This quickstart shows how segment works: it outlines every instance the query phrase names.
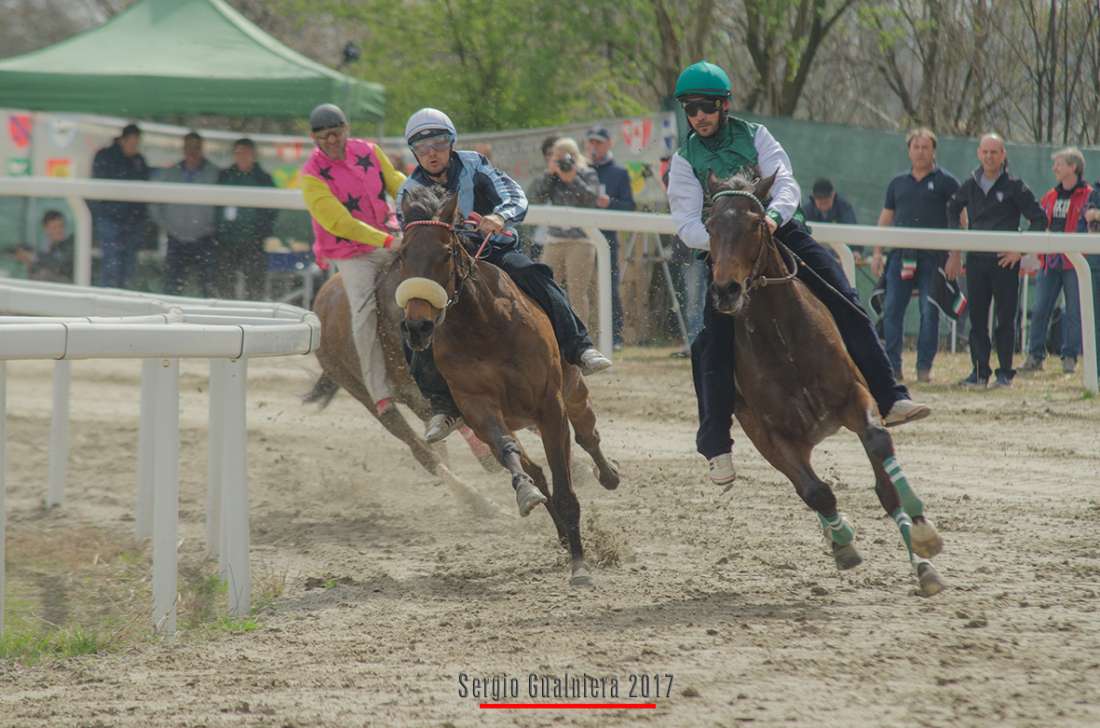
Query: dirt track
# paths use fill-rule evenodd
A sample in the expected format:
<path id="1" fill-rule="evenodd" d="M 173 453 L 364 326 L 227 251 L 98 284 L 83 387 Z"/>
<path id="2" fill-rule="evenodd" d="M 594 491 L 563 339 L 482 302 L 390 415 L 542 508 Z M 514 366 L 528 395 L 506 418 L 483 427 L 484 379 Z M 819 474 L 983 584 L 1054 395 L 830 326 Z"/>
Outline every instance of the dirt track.
<path id="1" fill-rule="evenodd" d="M 592 380 L 606 451 L 620 463 L 624 485 L 610 494 L 589 478 L 577 484 L 591 558 L 601 558 L 594 591 L 571 590 L 550 520 L 540 511 L 520 521 L 505 476 L 485 476 L 457 437 L 450 442 L 452 468 L 507 511 L 503 518 L 477 521 L 346 395 L 321 414 L 297 405 L 317 368 L 307 359 L 253 362 L 249 404 L 253 564 L 258 580 L 275 578 L 286 587 L 260 615 L 255 631 L 186 633 L 172 645 L 141 639 L 120 650 L 26 667 L 0 660 L 0 726 L 606 726 L 1084 726 L 1100 726 L 1100 545 L 1094 540 L 1100 518 L 1100 399 L 1082 399 L 1078 382 L 1052 373 L 1008 391 L 979 394 L 933 385 L 919 392 L 937 411 L 932 419 L 895 432 L 900 459 L 948 544 L 936 563 L 950 589 L 932 600 L 918 597 L 894 523 L 884 516 L 872 491 L 870 469 L 854 436 L 841 434 L 819 447 L 815 464 L 857 529 L 865 565 L 839 574 L 826 554 L 814 518 L 783 479 L 738 437 L 739 481 L 724 497 L 704 481 L 701 459 L 693 453 L 694 416 L 688 365 L 663 351 L 631 350 L 612 375 Z M 68 570 L 104 568 L 98 584 L 137 589 L 134 603 L 147 610 L 147 561 L 126 565 L 133 487 L 139 363 L 78 361 L 74 364 L 72 454 L 66 505 L 43 512 L 50 384 L 48 363 L 9 364 L 9 604 L 55 623 L 109 610 L 111 605 L 82 603 Z M 461 675 L 516 677 L 520 692 L 502 699 L 528 703 L 528 674 L 617 676 L 620 702 L 647 702 L 629 694 L 631 675 L 662 675 L 655 712 L 509 712 L 479 710 L 476 696 L 459 697 Z M 190 362 L 183 367 L 181 553 L 186 565 L 201 564 L 205 475 L 205 366 Z M 946 382 L 964 374 L 962 357 L 943 357 L 936 374 Z"/>

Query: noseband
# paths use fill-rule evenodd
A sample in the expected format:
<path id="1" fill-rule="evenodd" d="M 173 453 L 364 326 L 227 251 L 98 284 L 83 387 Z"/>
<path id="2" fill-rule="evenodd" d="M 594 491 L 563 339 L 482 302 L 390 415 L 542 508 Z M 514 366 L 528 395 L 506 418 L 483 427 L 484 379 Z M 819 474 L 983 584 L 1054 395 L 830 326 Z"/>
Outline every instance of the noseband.
<path id="1" fill-rule="evenodd" d="M 464 283 L 469 277 L 469 271 L 461 273 L 459 263 L 461 255 L 465 251 L 458 238 L 453 225 L 442 221 L 433 219 L 409 222 L 404 225 L 406 229 L 418 226 L 431 226 L 445 228 L 450 234 L 450 238 L 454 292 L 447 295 L 445 305 L 441 307 L 444 315 L 446 310 L 452 307 L 458 302 Z M 395 294 L 400 299 L 402 295 L 401 288 L 410 283 L 416 283 L 423 279 L 412 278 L 402 282 Z M 482 245 L 482 249 L 488 240 L 488 235 Z M 429 282 L 439 286 L 433 280 Z M 442 315 L 438 323 L 442 323 Z M 420 296 L 410 295 L 409 298 Z"/>
<path id="2" fill-rule="evenodd" d="M 748 281 L 745 286 L 746 293 L 758 288 L 763 288 L 772 284 L 789 283 L 797 276 L 797 261 L 793 253 L 784 245 L 775 240 L 774 236 L 769 231 L 766 239 L 759 247 Z M 776 249 L 780 254 L 781 260 L 787 272 L 784 276 L 772 277 L 764 275 L 763 270 L 766 261 L 764 256 L 765 250 L 770 247 Z M 722 190 L 711 196 L 712 202 L 722 197 L 743 197 L 751 200 L 762 215 L 766 214 L 766 208 L 759 198 L 751 192 L 746 190 Z"/>

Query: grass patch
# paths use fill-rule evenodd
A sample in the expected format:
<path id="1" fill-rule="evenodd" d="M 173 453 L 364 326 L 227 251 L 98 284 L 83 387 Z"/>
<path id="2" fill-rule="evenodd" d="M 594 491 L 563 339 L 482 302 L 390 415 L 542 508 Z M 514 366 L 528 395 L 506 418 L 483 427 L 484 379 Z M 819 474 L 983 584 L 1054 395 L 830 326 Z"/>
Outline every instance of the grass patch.
<path id="1" fill-rule="evenodd" d="M 8 625 L 0 639 L 0 659 L 13 660 L 25 665 L 34 665 L 44 660 L 69 658 L 81 655 L 96 654 L 107 649 L 110 639 L 105 637 L 94 631 L 87 631 L 79 627 L 68 629 L 34 628 L 24 624 Z"/>

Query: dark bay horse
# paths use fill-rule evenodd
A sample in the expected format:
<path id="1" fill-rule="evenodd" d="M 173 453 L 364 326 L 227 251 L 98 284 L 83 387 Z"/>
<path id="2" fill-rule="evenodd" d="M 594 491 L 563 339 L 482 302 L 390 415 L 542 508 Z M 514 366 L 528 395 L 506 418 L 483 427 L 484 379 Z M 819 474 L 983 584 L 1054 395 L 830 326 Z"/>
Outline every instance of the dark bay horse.
<path id="1" fill-rule="evenodd" d="M 578 367 L 563 363 L 548 317 L 500 268 L 472 257 L 456 234 L 458 198 L 452 194 L 443 199 L 431 188 L 418 188 L 404 195 L 402 211 L 406 225 L 403 243 L 398 250 L 402 281 L 396 292 L 397 303 L 404 309 L 403 334 L 411 349 L 422 352 L 431 345 L 436 366 L 447 383 L 466 423 L 484 440 L 511 475 L 520 514 L 524 516 L 541 503 L 546 505 L 562 542 L 571 552 L 573 586 L 589 586 L 592 581 L 584 561 L 580 530 L 580 508 L 571 482 L 570 423 L 575 431 L 576 441 L 595 461 L 599 482 L 609 490 L 619 486 L 618 470 L 603 456 L 586 385 Z M 531 461 L 513 432 L 533 425 L 538 427 L 553 479 L 552 494 L 541 468 Z"/>
<path id="2" fill-rule="evenodd" d="M 380 414 L 363 382 L 360 362 L 352 336 L 351 312 L 340 274 L 327 281 L 316 296 L 313 307 L 322 324 L 321 343 L 316 355 L 323 372 L 304 401 L 308 403 L 319 402 L 322 408 L 329 403 L 341 387 L 354 397 L 392 434 L 407 445 L 417 461 L 433 474 L 439 474 L 441 460 L 437 450 L 426 444 L 395 406 Z M 403 355 L 398 327 L 402 317 L 401 309 L 393 302 L 400 275 L 393 250 L 378 250 L 370 254 L 380 258 L 381 273 L 377 279 L 376 290 L 380 339 L 385 356 L 387 377 L 395 388 L 395 399 L 409 407 L 418 418 L 425 421 L 430 415 L 430 407 L 411 378 Z M 490 472 L 499 471 L 500 467 L 483 443 L 468 440 L 475 455 Z"/>
<path id="3" fill-rule="evenodd" d="M 923 594 L 931 597 L 945 587 L 929 559 L 940 552 L 944 544 L 902 471 L 895 454 L 892 439 L 882 423 L 867 384 L 847 352 L 840 333 L 826 306 L 796 277 L 800 263 L 789 250 L 778 245 L 766 223 L 764 203 L 775 177 L 752 181 L 736 176 L 722 183 L 712 175 L 707 185 L 713 205 L 707 224 L 714 273 L 709 293 L 719 313 L 735 316 L 736 417 L 757 449 L 773 466 L 789 478 L 802 500 L 818 514 L 839 569 L 853 568 L 863 561 L 853 545 L 854 530 L 838 509 L 832 489 L 814 473 L 810 463 L 813 447 L 843 426 L 858 435 L 875 473 L 875 490 L 883 508 L 896 521 Z"/>

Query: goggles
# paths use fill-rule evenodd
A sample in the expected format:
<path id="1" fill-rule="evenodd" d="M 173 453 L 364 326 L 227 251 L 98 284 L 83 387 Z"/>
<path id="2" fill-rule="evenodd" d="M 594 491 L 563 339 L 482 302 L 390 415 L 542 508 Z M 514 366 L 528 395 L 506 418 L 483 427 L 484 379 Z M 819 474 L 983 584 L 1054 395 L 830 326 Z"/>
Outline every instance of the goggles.
<path id="1" fill-rule="evenodd" d="M 722 98 L 705 98 L 703 99 L 695 99 L 688 101 L 682 102 L 682 107 L 686 116 L 690 119 L 700 112 L 711 114 L 719 112 L 722 108 Z"/>
<path id="2" fill-rule="evenodd" d="M 446 151 L 452 145 L 452 140 L 449 134 L 443 134 L 422 139 L 410 144 L 412 151 L 418 156 L 430 151 L 439 152 Z"/>

